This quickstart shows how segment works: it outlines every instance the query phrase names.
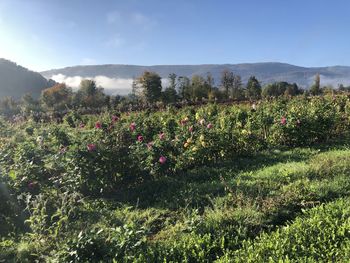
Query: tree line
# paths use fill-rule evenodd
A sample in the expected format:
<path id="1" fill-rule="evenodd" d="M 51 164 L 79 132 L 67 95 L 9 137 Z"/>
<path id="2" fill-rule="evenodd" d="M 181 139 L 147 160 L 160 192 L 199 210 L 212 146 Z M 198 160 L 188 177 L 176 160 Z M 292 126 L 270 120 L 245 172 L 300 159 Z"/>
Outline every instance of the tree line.
<path id="1" fill-rule="evenodd" d="M 131 93 L 127 96 L 116 95 L 116 96 L 107 95 L 103 92 L 103 88 L 97 86 L 95 81 L 87 79 L 82 80 L 78 90 L 74 91 L 64 83 L 57 84 L 52 87 L 43 90 L 39 99 L 32 98 L 29 94 L 25 94 L 19 102 L 9 97 L 3 98 L 0 102 L 0 114 L 8 116 L 19 113 L 24 114 L 29 114 L 32 112 L 39 112 L 54 111 L 63 112 L 75 109 L 128 108 L 134 108 L 141 105 L 147 107 L 158 103 L 162 103 L 166 105 L 171 104 L 188 102 L 215 101 L 240 101 L 244 100 L 253 101 L 263 98 L 279 97 L 282 96 L 290 97 L 302 94 L 309 95 L 319 95 L 323 93 L 336 92 L 332 87 L 325 87 L 321 88 L 320 81 L 320 74 L 316 75 L 314 83 L 309 90 L 304 90 L 295 83 L 290 83 L 282 81 L 269 84 L 262 87 L 261 84 L 255 76 L 251 76 L 245 85 L 244 85 L 240 76 L 228 70 L 224 70 L 221 74 L 220 80 L 217 86 L 211 73 L 207 73 L 206 76 L 194 75 L 190 78 L 185 76 L 177 76 L 175 73 L 169 74 L 167 84 L 163 85 L 161 76 L 155 72 L 151 72 L 147 71 L 133 81 Z M 340 85 L 337 92 L 345 92 L 350 91 L 350 87 Z"/>

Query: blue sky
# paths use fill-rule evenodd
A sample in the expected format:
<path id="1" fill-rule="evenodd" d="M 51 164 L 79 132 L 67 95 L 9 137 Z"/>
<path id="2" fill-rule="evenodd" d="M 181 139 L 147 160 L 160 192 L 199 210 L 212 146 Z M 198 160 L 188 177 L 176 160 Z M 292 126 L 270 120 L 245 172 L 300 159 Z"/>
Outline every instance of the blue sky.
<path id="1" fill-rule="evenodd" d="M 295 0 L 291 1 L 275 0 L 247 0 L 241 1 L 207 0 L 131 0 L 127 1 L 89 0 L 0 0 L 0 56 L 9 59 L 33 70 L 43 70 L 81 64 L 134 64 L 143 65 L 166 64 L 204 64 L 278 61 L 304 66 L 350 65 L 349 35 L 350 15 L 350 0 Z"/>

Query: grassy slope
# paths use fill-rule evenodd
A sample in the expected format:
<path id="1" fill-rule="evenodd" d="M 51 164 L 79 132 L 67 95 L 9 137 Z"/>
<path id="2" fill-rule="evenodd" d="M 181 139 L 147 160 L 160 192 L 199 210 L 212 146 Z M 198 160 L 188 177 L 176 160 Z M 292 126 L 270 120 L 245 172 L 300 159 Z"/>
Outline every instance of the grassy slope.
<path id="1" fill-rule="evenodd" d="M 164 178 L 146 183 L 136 189 L 129 189 L 103 200 L 89 200 L 81 207 L 79 216 L 69 226 L 65 231 L 65 237 L 57 242 L 52 242 L 52 237 L 43 236 L 44 243 L 31 244 L 24 239 L 15 244 L 2 242 L 0 247 L 12 258 L 15 253 L 19 259 L 28 258 L 29 254 L 38 253 L 45 260 L 58 258 L 58 251 L 67 250 L 81 253 L 81 261 L 85 260 L 76 237 L 82 229 L 86 229 L 83 235 L 96 229 L 105 229 L 102 233 L 95 234 L 91 242 L 99 245 L 88 250 L 104 254 L 104 260 L 108 261 L 112 255 L 109 249 L 116 244 L 109 237 L 123 233 L 123 246 L 117 251 L 123 251 L 118 255 L 128 261 L 150 262 L 156 261 L 193 262 L 207 262 L 221 258 L 225 263 L 233 260 L 242 261 L 267 260 L 271 254 L 274 261 L 302 256 L 306 259 L 321 261 L 326 261 L 333 257 L 340 261 L 347 256 L 345 246 L 349 247 L 349 222 L 344 222 L 344 218 L 338 219 L 341 210 L 349 204 L 349 198 L 336 202 L 325 210 L 321 207 L 301 218 L 295 219 L 301 212 L 350 195 L 350 150 L 344 146 L 339 146 L 333 149 L 300 148 L 284 151 L 277 150 L 264 152 L 252 157 L 241 158 L 213 167 L 201 167 L 187 172 L 177 178 Z M 304 248 L 311 245 L 317 248 L 322 236 L 321 228 L 338 242 L 336 246 L 332 242 L 319 249 L 330 250 L 321 255 Z M 301 255 L 292 245 L 290 232 L 281 226 L 290 225 L 294 236 L 300 237 Z M 318 225 L 322 221 L 324 213 L 329 219 L 330 224 L 324 224 L 312 232 L 313 239 L 307 239 L 305 235 L 310 235 L 308 226 Z M 346 233 L 331 230 L 340 222 Z M 284 242 L 282 248 L 274 254 L 270 252 L 280 242 Z M 267 240 L 272 240 L 270 246 L 263 246 Z M 122 241 L 116 240 L 117 245 Z"/>

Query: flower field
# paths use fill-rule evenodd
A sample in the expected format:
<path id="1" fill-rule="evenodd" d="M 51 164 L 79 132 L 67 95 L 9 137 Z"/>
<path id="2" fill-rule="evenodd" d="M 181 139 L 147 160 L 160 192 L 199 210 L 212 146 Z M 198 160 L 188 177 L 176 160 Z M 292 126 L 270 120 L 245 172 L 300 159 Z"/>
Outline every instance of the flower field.
<path id="1" fill-rule="evenodd" d="M 172 108 L 155 112 L 149 111 L 122 113 L 110 111 L 97 115 L 81 115 L 76 112 L 69 113 L 63 119 L 46 122 L 28 117 L 15 120 L 0 119 L 0 198 L 0 262 L 250 262 L 346 262 L 350 260 L 350 139 L 350 99 L 345 95 L 306 98 L 302 96 L 291 99 L 260 100 L 254 107 L 248 104 L 230 105 L 210 104 L 198 107 Z"/>

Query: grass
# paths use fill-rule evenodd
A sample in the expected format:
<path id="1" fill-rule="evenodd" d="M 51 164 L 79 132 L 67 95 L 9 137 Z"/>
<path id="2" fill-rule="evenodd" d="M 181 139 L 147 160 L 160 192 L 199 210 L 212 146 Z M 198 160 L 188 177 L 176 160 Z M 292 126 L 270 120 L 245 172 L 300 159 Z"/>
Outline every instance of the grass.
<path id="1" fill-rule="evenodd" d="M 51 261 L 74 260 L 78 261 L 91 260 L 91 255 L 103 255 L 103 261 L 110 261 L 113 257 L 119 262 L 211 262 L 217 260 L 224 262 L 268 262 L 287 261 L 324 262 L 332 260 L 340 261 L 349 259 L 349 218 L 350 177 L 350 149 L 345 145 L 337 145 L 329 147 L 297 148 L 290 150 L 278 149 L 266 151 L 251 157 L 236 158 L 229 162 L 221 163 L 211 167 L 200 167 L 188 171 L 175 177 L 166 177 L 150 180 L 140 186 L 121 190 L 105 199 L 86 199 L 79 207 L 73 218 L 65 222 L 66 226 L 54 240 L 52 232 L 30 238 L 48 241 L 33 246 L 29 237 L 7 239 L 7 243 L 0 243 L 0 259 L 9 259 L 9 253 L 16 259 L 35 254 L 41 260 Z"/>

